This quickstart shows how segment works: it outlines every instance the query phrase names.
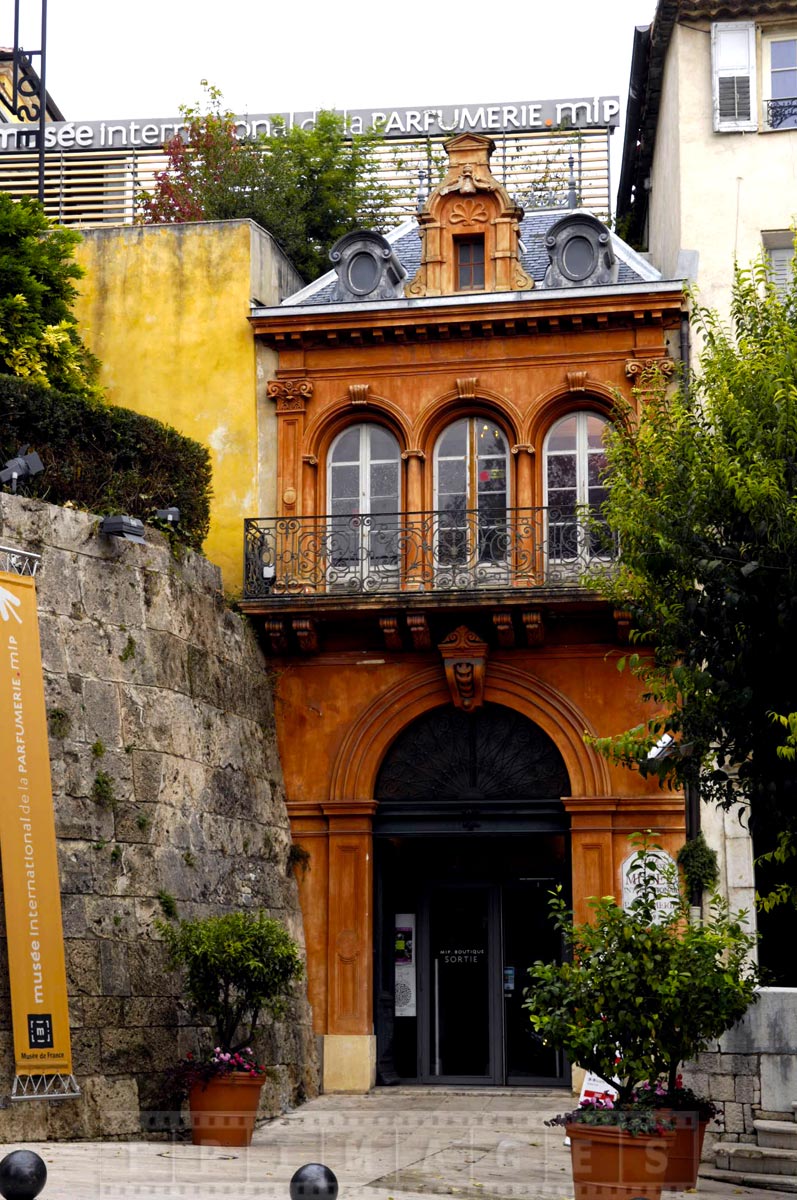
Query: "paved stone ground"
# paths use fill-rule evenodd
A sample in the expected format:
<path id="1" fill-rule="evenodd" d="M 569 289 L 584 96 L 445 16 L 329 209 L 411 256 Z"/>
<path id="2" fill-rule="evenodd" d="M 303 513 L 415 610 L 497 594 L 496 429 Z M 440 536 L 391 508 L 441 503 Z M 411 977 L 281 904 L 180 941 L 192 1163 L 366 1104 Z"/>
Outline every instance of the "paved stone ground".
<path id="1" fill-rule="evenodd" d="M 563 1108 L 567 1098 L 564 1092 L 389 1088 L 356 1097 L 325 1096 L 258 1128 L 249 1149 L 198 1148 L 184 1142 L 29 1143 L 47 1162 L 49 1175 L 42 1200 L 214 1200 L 219 1197 L 265 1198 L 287 1197 L 290 1178 L 299 1166 L 309 1161 L 323 1161 L 335 1171 L 340 1183 L 340 1200 L 413 1200 L 444 1195 L 464 1200 L 573 1200 L 569 1155 L 561 1128 L 547 1129 L 543 1120 Z M 788 1191 L 762 1191 L 717 1180 L 699 1179 L 697 1196 L 757 1198 L 761 1200 L 787 1200 Z"/>

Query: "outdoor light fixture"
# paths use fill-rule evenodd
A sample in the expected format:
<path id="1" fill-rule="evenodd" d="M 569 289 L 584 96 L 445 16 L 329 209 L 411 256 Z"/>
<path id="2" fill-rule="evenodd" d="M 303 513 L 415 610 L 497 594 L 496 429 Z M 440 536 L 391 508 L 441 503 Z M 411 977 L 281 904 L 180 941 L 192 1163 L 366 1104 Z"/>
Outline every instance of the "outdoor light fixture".
<path id="1" fill-rule="evenodd" d="M 177 507 L 167 507 L 169 508 L 155 510 L 155 518 L 167 522 L 171 525 L 177 525 L 180 520 L 180 509 Z"/>
<path id="2" fill-rule="evenodd" d="M 29 452 L 29 447 L 25 446 L 18 451 L 18 456 L 7 461 L 0 473 L 0 484 L 5 485 L 11 483 L 12 493 L 16 493 L 18 480 L 25 480 L 41 473 L 44 469 L 41 459 L 35 451 Z"/>
<path id="3" fill-rule="evenodd" d="M 662 736 L 648 752 L 647 757 L 648 760 L 654 760 L 659 758 L 664 759 L 671 757 L 675 752 L 674 739 L 672 735 L 665 732 Z"/>
<path id="4" fill-rule="evenodd" d="M 107 516 L 101 519 L 99 530 L 101 535 L 108 537 L 117 537 L 141 544 L 145 544 L 144 533 L 144 525 L 142 521 L 136 518 L 124 515 L 117 516 Z"/>

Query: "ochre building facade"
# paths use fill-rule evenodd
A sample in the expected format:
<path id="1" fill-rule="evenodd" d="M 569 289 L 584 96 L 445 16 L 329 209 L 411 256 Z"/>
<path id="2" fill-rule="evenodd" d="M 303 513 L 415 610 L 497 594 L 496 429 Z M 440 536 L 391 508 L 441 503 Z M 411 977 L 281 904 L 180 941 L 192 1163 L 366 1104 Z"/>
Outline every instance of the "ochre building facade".
<path id="1" fill-rule="evenodd" d="M 638 685 L 617 663 L 625 652 L 630 619 L 601 598 L 588 572 L 611 570 L 616 550 L 600 520 L 605 430 L 637 412 L 650 371 L 671 372 L 682 318 L 682 285 L 665 281 L 594 218 L 576 209 L 523 214 L 489 171 L 490 140 L 465 134 L 448 143 L 449 172 L 419 213 L 418 228 L 403 227 L 390 236 L 348 234 L 331 253 L 336 270 L 279 307 L 256 309 L 251 320 L 258 340 L 280 356 L 269 394 L 277 415 L 277 514 L 247 522 L 245 608 L 260 625 L 273 656 L 278 737 L 294 841 L 307 853 L 298 868 L 308 951 L 309 988 L 327 1090 L 365 1090 L 375 1082 L 518 1084 L 566 1082 L 567 1064 L 531 1039 L 521 1006 L 527 966 L 560 950 L 547 918 L 547 893 L 558 884 L 584 917 L 590 896 L 621 893 L 631 833 L 649 828 L 673 854 L 684 840 L 684 799 L 603 760 L 584 738 L 627 729 L 643 716 Z"/>

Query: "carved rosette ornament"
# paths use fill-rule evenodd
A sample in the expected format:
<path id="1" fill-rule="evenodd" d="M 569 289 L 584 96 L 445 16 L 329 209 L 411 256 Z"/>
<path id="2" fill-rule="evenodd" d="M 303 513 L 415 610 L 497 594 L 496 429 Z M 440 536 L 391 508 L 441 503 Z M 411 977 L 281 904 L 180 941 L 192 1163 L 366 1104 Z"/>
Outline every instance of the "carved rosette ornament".
<path id="1" fill-rule="evenodd" d="M 443 659 L 444 669 L 453 704 L 469 713 L 483 706 L 488 645 L 466 626 L 460 626 L 446 638 L 438 647 Z"/>
<path id="2" fill-rule="evenodd" d="M 267 382 L 267 396 L 276 402 L 278 412 L 300 412 L 304 411 L 306 403 L 313 395 L 313 383 L 308 380 L 279 380 Z"/>

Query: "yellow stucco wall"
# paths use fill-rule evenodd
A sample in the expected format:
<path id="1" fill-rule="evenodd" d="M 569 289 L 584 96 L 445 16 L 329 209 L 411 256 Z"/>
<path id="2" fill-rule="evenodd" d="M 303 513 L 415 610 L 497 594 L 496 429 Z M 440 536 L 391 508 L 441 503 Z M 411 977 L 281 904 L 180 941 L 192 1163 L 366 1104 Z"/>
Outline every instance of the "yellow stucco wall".
<path id="1" fill-rule="evenodd" d="M 276 420 L 265 398 L 266 383 L 275 368 L 274 355 L 256 348 L 248 319 L 251 298 L 268 305 L 301 286 L 301 280 L 266 232 L 248 220 L 139 227 L 128 226 L 85 230 L 76 257 L 86 271 L 74 309 L 83 337 L 102 363 L 101 382 L 111 402 L 163 420 L 209 447 L 214 473 L 210 531 L 203 550 L 222 569 L 226 588 L 237 593 L 242 583 L 243 517 L 274 512 L 273 438 L 267 425 Z"/>

